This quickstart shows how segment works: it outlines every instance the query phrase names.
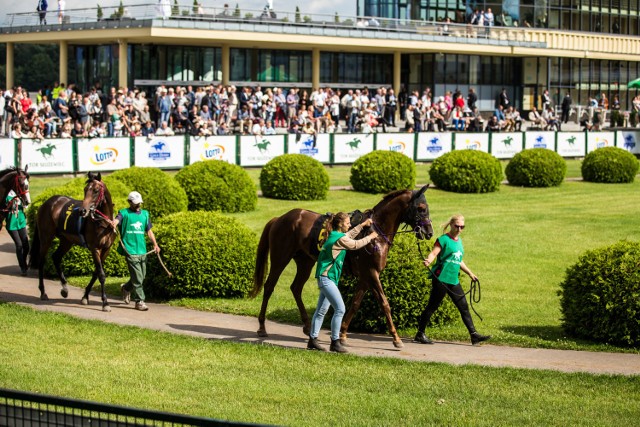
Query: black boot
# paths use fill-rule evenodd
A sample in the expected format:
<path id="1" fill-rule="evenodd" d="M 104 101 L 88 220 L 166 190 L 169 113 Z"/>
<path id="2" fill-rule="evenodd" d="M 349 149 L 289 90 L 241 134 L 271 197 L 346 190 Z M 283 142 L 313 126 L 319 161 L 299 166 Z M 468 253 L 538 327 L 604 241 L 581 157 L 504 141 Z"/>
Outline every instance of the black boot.
<path id="1" fill-rule="evenodd" d="M 322 351 L 326 351 L 326 349 L 319 344 L 317 338 L 312 338 L 310 337 L 308 341 L 307 348 L 309 350 L 315 350 Z"/>
<path id="2" fill-rule="evenodd" d="M 348 353 L 348 351 L 341 343 L 339 339 L 335 340 L 331 339 L 330 351 L 340 353 Z"/>
<path id="3" fill-rule="evenodd" d="M 482 335 L 476 332 L 472 332 L 474 333 L 471 333 L 471 339 L 472 345 L 476 345 L 482 342 L 489 340 L 492 337 L 489 335 Z"/>
<path id="4" fill-rule="evenodd" d="M 418 332 L 415 337 L 413 341 L 418 343 L 425 344 L 433 344 L 433 341 L 426 336 L 424 332 Z"/>

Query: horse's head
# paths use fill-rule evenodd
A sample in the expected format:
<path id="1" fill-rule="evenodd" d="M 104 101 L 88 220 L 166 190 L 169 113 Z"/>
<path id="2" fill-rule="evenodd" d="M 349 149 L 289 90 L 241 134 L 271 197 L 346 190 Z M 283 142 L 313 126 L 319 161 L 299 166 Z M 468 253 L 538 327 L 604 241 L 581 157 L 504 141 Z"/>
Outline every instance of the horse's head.
<path id="1" fill-rule="evenodd" d="M 101 179 L 101 173 L 95 174 L 89 171 L 88 177 L 84 191 L 84 198 L 82 204 L 81 216 L 86 217 L 92 212 L 96 210 L 102 203 L 105 199 L 105 186 Z"/>
<path id="2" fill-rule="evenodd" d="M 416 238 L 429 240 L 434 235 L 430 217 L 429 207 L 424 193 L 428 188 L 428 184 L 419 189 L 421 190 L 414 191 L 409 202 L 409 206 L 402 221 L 408 224 L 413 228 Z"/>
<path id="3" fill-rule="evenodd" d="M 12 188 L 15 193 L 25 207 L 29 205 L 31 202 L 29 190 L 29 183 L 28 164 L 24 170 L 20 168 L 16 168 L 15 174 L 15 180 Z"/>

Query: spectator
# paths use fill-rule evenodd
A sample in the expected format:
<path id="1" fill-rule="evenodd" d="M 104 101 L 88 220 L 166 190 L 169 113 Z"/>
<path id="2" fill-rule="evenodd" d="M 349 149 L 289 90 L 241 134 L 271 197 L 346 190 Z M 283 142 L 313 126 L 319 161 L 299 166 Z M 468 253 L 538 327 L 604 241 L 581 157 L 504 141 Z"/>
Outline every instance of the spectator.
<path id="1" fill-rule="evenodd" d="M 171 136 L 176 135 L 171 127 L 170 128 L 167 121 L 163 121 L 161 124 L 160 129 L 159 127 L 156 131 L 155 136 Z"/>

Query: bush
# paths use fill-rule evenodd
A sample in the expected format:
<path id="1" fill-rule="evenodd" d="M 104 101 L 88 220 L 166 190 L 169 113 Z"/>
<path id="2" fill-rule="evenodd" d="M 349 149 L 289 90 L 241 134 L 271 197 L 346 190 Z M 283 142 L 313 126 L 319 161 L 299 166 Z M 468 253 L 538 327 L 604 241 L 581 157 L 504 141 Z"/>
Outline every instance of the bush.
<path id="1" fill-rule="evenodd" d="M 302 154 L 285 154 L 276 157 L 269 161 L 262 169 L 260 175 L 260 184 L 264 196 L 277 199 L 292 200 L 326 200 L 329 188 L 329 176 L 323 165 L 317 160 Z"/>
<path id="2" fill-rule="evenodd" d="M 212 297 L 237 298 L 246 296 L 253 285 L 253 274 L 257 240 L 256 235 L 247 227 L 237 220 L 216 212 L 195 211 L 174 214 L 163 218 L 154 225 L 154 233 L 162 250 L 161 254 L 167 268 L 175 275 L 170 279 L 159 264 L 156 256 L 149 256 L 149 268 L 145 288 L 152 296 L 166 298 L 197 297 Z"/>
<path id="3" fill-rule="evenodd" d="M 380 277 L 381 282 L 391 308 L 392 318 L 397 329 L 403 329 L 416 328 L 420 315 L 426 306 L 430 295 L 431 283 L 427 276 L 427 269 L 422 265 L 422 260 L 413 235 L 400 234 L 394 239 L 394 243 L 388 255 L 387 264 Z M 381 308 L 369 290 L 363 299 L 361 306 L 350 324 L 350 330 L 372 333 L 387 333 L 386 321 Z M 447 297 L 431 319 L 431 325 L 442 325 L 460 317 L 458 311 Z M 347 310 L 351 305 L 354 291 L 357 284 L 357 279 L 349 274 L 350 266 L 347 261 L 339 284 L 344 297 Z M 433 243 L 428 243 L 422 250 L 426 254 L 432 249 Z M 348 257 L 353 254 L 348 252 Z"/>
<path id="4" fill-rule="evenodd" d="M 634 180 L 639 168 L 639 163 L 635 156 L 629 152 L 621 148 L 613 147 L 603 147 L 588 153 L 583 162 L 581 168 L 583 180 L 591 182 L 608 183 L 632 183 Z"/>
<path id="5" fill-rule="evenodd" d="M 560 185 L 564 180 L 567 168 L 565 160 L 556 152 L 542 148 L 535 148 L 522 151 L 516 154 L 508 163 L 505 171 L 507 179 L 511 185 L 530 187 L 550 187 Z"/>
<path id="6" fill-rule="evenodd" d="M 255 210 L 257 205 L 257 195 L 255 186 L 248 174 L 242 167 L 218 160 L 211 160 L 204 162 L 197 162 L 181 169 L 176 176 L 176 180 L 186 192 L 188 199 L 188 208 L 192 211 L 198 210 L 230 212 L 245 212 Z"/>
<path id="7" fill-rule="evenodd" d="M 621 241 L 613 245 L 587 252 L 581 256 L 576 264 L 567 269 L 565 280 L 560 284 L 561 310 L 564 330 L 569 334 L 591 340 L 617 345 L 637 347 L 640 343 L 640 271 L 640 242 Z"/>
<path id="8" fill-rule="evenodd" d="M 399 152 L 376 150 L 357 159 L 351 168 L 351 172 L 350 181 L 354 190 L 369 193 L 387 193 L 395 190 L 406 189 L 411 189 L 415 186 L 416 176 L 416 167 L 414 162 L 410 158 Z"/>
<path id="9" fill-rule="evenodd" d="M 457 150 L 445 154 L 435 160 L 432 165 L 429 172 L 430 178 L 437 187 L 447 191 L 462 193 L 484 193 L 497 191 L 503 178 L 502 168 L 499 160 L 487 153 L 476 150 Z"/>
<path id="10" fill-rule="evenodd" d="M 143 208 L 149 211 L 152 221 L 160 217 L 173 213 L 187 210 L 187 197 L 185 192 L 175 180 L 168 174 L 157 168 L 135 167 L 135 166 L 115 172 L 110 177 L 120 181 L 125 184 L 130 191 L 137 191 L 142 195 L 143 201 Z M 128 207 L 128 202 L 127 204 L 119 209 Z"/>

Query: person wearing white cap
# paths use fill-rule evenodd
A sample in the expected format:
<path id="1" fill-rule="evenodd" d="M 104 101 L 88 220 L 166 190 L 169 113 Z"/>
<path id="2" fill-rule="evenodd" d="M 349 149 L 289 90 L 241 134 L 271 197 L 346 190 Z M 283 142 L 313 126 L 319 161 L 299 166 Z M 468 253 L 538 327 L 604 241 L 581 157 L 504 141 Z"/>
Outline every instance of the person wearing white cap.
<path id="1" fill-rule="evenodd" d="M 125 304 L 130 304 L 132 290 L 134 292 L 135 310 L 145 311 L 149 309 L 145 302 L 145 296 L 142 284 L 146 275 L 146 264 L 147 250 L 145 234 L 149 237 L 156 253 L 161 252 L 153 232 L 149 212 L 140 208 L 143 202 L 141 194 L 133 190 L 128 196 L 129 208 L 120 210 L 112 223 L 113 229 L 117 227 L 120 234 L 121 242 L 116 251 L 125 257 L 130 274 L 130 280 L 120 286 Z"/>

